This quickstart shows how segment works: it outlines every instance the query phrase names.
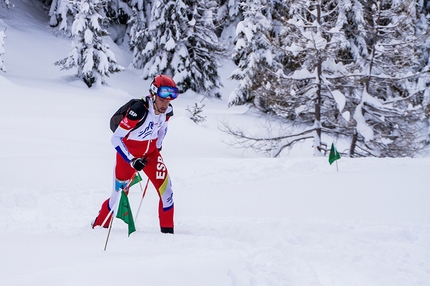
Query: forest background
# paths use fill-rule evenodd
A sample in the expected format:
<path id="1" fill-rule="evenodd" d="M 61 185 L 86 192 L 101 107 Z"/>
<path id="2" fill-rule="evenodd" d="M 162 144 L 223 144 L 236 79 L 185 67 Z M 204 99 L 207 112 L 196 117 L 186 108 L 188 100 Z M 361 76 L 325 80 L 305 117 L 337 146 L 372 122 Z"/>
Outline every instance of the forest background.
<path id="1" fill-rule="evenodd" d="M 429 66 L 429 2 L 422 0 L 391 1 L 345 0 L 276 0 L 272 1 L 260 0 L 206 0 L 202 1 L 162 0 L 153 1 L 137 0 L 39 0 L 45 7 L 51 28 L 58 37 L 69 37 L 73 42 L 71 52 L 55 63 L 62 69 L 77 69 L 77 75 L 90 87 L 96 84 L 106 84 L 108 75 L 125 70 L 117 62 L 104 37 L 110 36 L 115 43 L 127 47 L 133 55 L 131 65 L 142 72 L 144 81 L 160 73 L 172 75 L 182 93 L 190 90 L 208 98 L 220 98 L 220 68 L 226 60 L 232 60 L 236 66 L 229 78 L 238 82 L 237 88 L 229 95 L 229 105 L 248 105 L 267 117 L 267 123 L 259 133 L 250 134 L 240 128 L 225 124 L 223 130 L 236 138 L 234 144 L 276 157 L 299 142 L 312 141 L 314 156 L 326 155 L 330 148 L 327 137 L 337 142 L 342 156 L 357 157 L 412 157 L 420 155 L 429 144 L 429 125 L 430 99 L 428 86 L 430 81 Z M 13 10 L 13 0 L 2 0 L 2 6 Z M 7 32 L 3 30 L 0 35 L 0 47 L 4 45 Z M 197 102 L 193 111 L 196 115 L 202 111 L 203 105 Z M 4 72 L 6 68 L 1 60 L 0 67 Z"/>

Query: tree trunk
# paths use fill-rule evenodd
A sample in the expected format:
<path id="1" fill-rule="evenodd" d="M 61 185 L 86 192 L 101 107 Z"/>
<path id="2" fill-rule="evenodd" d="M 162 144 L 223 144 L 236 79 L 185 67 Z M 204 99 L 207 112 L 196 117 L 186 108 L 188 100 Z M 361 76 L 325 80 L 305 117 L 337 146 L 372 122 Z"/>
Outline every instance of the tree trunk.
<path id="1" fill-rule="evenodd" d="M 349 155 L 351 158 L 354 157 L 355 149 L 358 136 L 358 133 L 356 129 L 355 129 L 353 134 L 351 143 Z"/>
<path id="2" fill-rule="evenodd" d="M 317 86 L 315 106 L 315 122 L 316 138 L 314 143 L 315 145 L 315 155 L 321 154 L 321 91 L 322 69 L 322 65 L 321 56 L 319 52 L 320 51 L 317 51 L 318 55 L 317 72 Z M 319 24 L 321 21 L 321 6 L 317 4 L 317 20 Z"/>

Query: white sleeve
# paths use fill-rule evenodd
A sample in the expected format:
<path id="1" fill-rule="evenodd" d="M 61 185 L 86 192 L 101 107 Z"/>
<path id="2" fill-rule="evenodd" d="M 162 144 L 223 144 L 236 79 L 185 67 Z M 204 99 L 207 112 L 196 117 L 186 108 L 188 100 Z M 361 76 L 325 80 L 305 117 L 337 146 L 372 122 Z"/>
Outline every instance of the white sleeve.
<path id="1" fill-rule="evenodd" d="M 122 127 L 118 126 L 118 127 L 111 137 L 111 142 L 114 147 L 119 154 L 128 162 L 130 162 L 133 158 L 134 160 L 134 156 L 130 154 L 129 150 L 127 148 L 124 144 L 122 140 L 129 132 L 130 130 L 123 129 Z"/>

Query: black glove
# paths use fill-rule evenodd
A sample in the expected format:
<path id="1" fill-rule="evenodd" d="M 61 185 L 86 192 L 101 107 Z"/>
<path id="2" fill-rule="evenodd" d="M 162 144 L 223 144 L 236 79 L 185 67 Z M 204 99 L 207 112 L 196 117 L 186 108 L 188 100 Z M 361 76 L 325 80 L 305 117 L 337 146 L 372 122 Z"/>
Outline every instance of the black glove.
<path id="1" fill-rule="evenodd" d="M 161 152 L 162 148 L 162 146 L 158 148 L 158 151 Z"/>
<path id="2" fill-rule="evenodd" d="M 147 165 L 147 161 L 146 158 L 133 158 L 130 163 L 132 167 L 138 171 L 140 171 Z"/>

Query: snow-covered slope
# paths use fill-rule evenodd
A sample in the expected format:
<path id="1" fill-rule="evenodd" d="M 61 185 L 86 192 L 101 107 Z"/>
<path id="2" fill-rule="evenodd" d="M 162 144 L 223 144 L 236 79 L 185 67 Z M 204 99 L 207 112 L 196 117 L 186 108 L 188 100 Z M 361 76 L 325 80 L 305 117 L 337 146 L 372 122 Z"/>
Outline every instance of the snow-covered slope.
<path id="1" fill-rule="evenodd" d="M 0 255 L 1 285 L 307 285 L 430 285 L 430 204 L 429 179 L 430 159 L 342 159 L 338 161 L 339 171 L 324 158 L 313 158 L 311 146 L 300 146 L 277 160 L 232 147 L 223 142 L 230 139 L 218 129 L 224 121 L 249 128 L 258 128 L 258 118 L 243 107 L 227 108 L 227 98 L 236 83 L 226 80 L 233 67 L 227 63 L 222 72 L 224 100 L 205 100 L 204 115 L 208 117 L 205 123 L 197 125 L 190 120 L 186 108 L 201 100 L 200 96 L 188 92 L 174 101 L 175 113 L 162 151 L 174 183 L 176 220 L 175 235 L 160 234 L 157 223 L 157 197 L 154 189 L 150 186 L 136 224 L 137 231 L 127 238 L 127 226 L 120 220 L 114 220 L 107 251 L 103 251 L 107 233 L 105 229 L 91 229 L 90 224 L 103 200 L 110 196 L 114 151 L 110 144 L 109 117 L 125 100 L 147 94 L 148 83 L 140 79 L 140 72 L 129 67 L 130 56 L 125 48 L 109 43 L 121 65 L 128 67 L 125 71 L 108 79 L 109 86 L 98 86 L 88 89 L 84 83 L 74 78 L 74 71 L 61 71 L 52 63 L 68 55 L 71 40 L 54 37 L 49 27 L 48 17 L 37 1 L 14 0 L 16 6 L 0 23 L 0 30 L 6 30 L 4 63 L 8 73 L 0 73 Z M 130 193 L 131 208 L 136 211 L 142 194 L 138 185 Z"/>

